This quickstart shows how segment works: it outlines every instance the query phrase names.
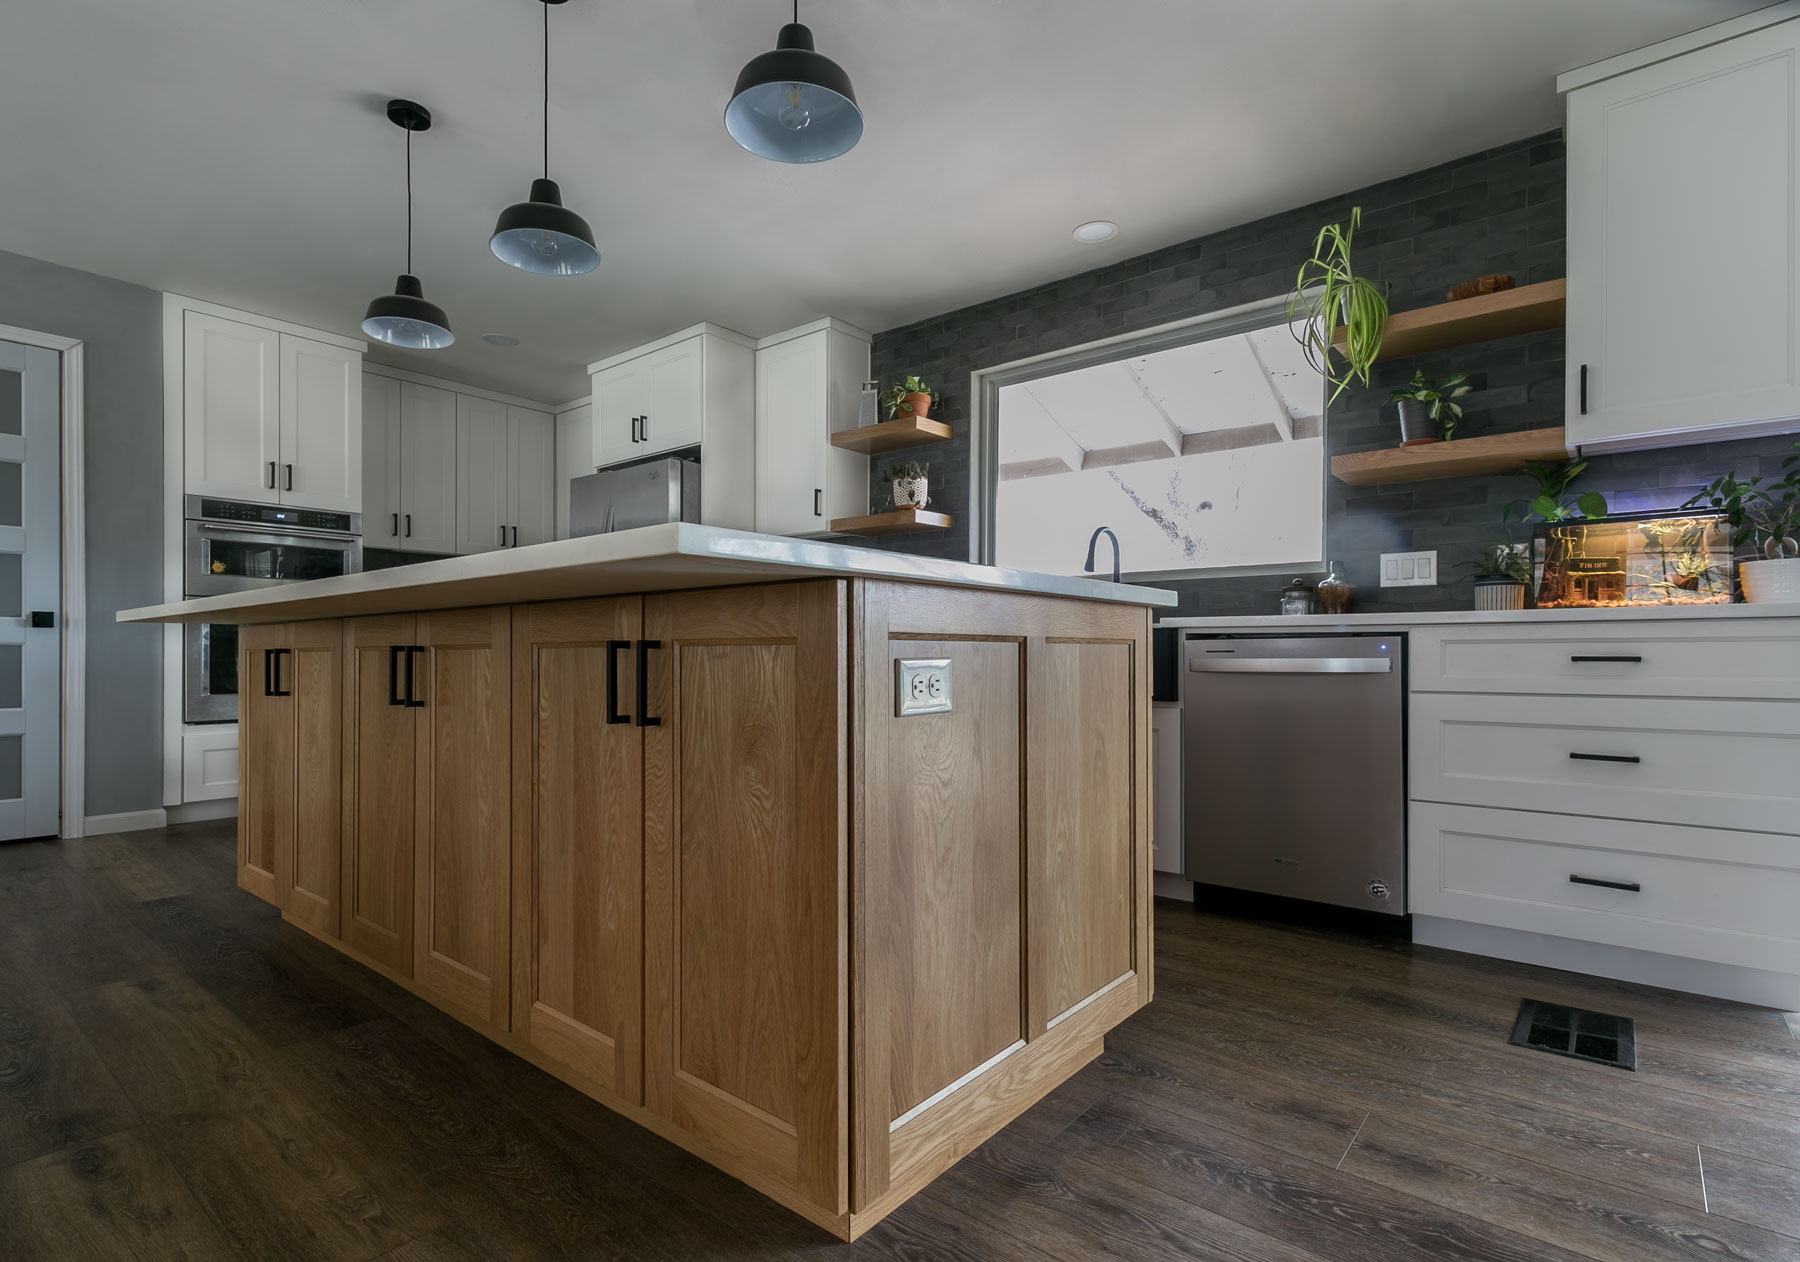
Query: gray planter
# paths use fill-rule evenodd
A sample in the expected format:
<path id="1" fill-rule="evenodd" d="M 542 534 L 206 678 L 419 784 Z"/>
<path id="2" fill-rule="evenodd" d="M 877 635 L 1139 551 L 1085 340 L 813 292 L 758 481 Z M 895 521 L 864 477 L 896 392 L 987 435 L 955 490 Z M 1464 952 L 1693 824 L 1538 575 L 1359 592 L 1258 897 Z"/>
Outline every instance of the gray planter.
<path id="1" fill-rule="evenodd" d="M 1416 400 L 1409 399 L 1398 402 L 1401 431 L 1401 446 L 1441 441 L 1441 429 L 1439 424 L 1431 418 L 1428 405 Z"/>

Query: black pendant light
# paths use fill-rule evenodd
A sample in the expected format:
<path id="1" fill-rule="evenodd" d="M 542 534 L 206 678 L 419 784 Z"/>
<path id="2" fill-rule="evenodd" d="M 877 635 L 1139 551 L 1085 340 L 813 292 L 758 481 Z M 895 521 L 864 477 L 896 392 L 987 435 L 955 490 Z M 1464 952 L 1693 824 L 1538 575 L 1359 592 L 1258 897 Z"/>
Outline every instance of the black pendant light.
<path id="1" fill-rule="evenodd" d="M 575 275 L 593 271 L 601 260 L 590 227 L 582 217 L 563 206 L 559 185 L 548 177 L 548 75 L 549 62 L 548 7 L 566 0 L 544 0 L 544 178 L 534 179 L 528 200 L 506 208 L 499 216 L 489 244 L 494 256 L 514 267 L 539 275 Z"/>
<path id="2" fill-rule="evenodd" d="M 811 30 L 798 22 L 798 4 L 795 0 L 794 20 L 779 32 L 776 49 L 753 58 L 742 70 L 725 113 L 726 129 L 736 142 L 755 155 L 786 163 L 811 163 L 835 158 L 855 146 L 863 132 L 863 118 L 847 74 L 835 62 L 815 51 Z"/>
<path id="3" fill-rule="evenodd" d="M 421 283 L 412 273 L 412 199 L 410 147 L 412 133 L 430 129 L 430 112 L 423 106 L 408 100 L 396 99 L 388 102 L 387 117 L 406 132 L 407 246 L 407 271 L 397 278 L 394 294 L 376 297 L 368 306 L 362 325 L 365 335 L 387 344 L 414 349 L 440 349 L 452 345 L 454 337 L 444 310 L 423 298 Z"/>

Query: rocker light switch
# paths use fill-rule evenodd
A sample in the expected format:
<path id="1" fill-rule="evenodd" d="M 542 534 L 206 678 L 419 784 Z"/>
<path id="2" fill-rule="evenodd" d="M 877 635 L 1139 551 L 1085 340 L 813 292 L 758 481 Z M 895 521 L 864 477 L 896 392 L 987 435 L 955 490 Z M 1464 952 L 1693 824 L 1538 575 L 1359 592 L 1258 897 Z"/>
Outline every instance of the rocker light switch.
<path id="1" fill-rule="evenodd" d="M 951 659 L 896 659 L 896 717 L 947 712 L 951 710 Z"/>
<path id="2" fill-rule="evenodd" d="M 1381 587 L 1433 585 L 1438 584 L 1437 565 L 1437 553 L 1433 551 L 1381 555 Z"/>

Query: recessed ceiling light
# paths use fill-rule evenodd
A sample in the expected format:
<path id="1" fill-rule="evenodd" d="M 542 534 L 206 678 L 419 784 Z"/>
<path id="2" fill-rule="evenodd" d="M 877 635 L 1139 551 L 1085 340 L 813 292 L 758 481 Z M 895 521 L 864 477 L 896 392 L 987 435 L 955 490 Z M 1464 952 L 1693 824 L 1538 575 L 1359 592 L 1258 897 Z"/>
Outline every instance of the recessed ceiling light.
<path id="1" fill-rule="evenodd" d="M 1077 241 L 1090 244 L 1099 243 L 1112 239 L 1119 233 L 1118 225 L 1110 221 L 1099 220 L 1083 223 L 1074 228 L 1072 234 Z"/>
<path id="2" fill-rule="evenodd" d="M 499 347 L 512 347 L 519 345 L 519 339 L 512 336 L 494 333 L 481 335 L 484 342 Z"/>

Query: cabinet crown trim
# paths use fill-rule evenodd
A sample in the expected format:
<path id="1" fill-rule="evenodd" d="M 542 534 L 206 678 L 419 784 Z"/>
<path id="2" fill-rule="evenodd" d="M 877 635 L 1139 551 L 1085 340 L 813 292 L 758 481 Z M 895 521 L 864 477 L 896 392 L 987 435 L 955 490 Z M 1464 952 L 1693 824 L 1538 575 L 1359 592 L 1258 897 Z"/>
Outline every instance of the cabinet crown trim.
<path id="1" fill-rule="evenodd" d="M 364 341 L 263 315 L 237 309 L 171 292 L 164 291 L 165 328 L 172 324 L 178 331 L 182 326 L 182 313 L 193 312 L 233 321 L 274 332 L 302 338 L 365 355 L 369 347 Z"/>
<path id="2" fill-rule="evenodd" d="M 1679 56 L 1793 19 L 1800 18 L 1800 0 L 1784 0 L 1769 7 L 1559 74 L 1556 83 L 1558 92 L 1563 93 Z"/>
<path id="3" fill-rule="evenodd" d="M 757 346 L 756 340 L 737 332 L 709 322 L 702 322 L 623 352 L 588 364 L 587 371 L 591 375 L 698 336 L 707 336 L 752 350 Z"/>
<path id="4" fill-rule="evenodd" d="M 555 406 L 541 401 L 504 393 L 459 381 L 425 374 L 390 365 L 365 361 L 363 368 L 365 374 L 422 385 L 541 412 L 554 414 Z"/>
<path id="5" fill-rule="evenodd" d="M 825 317 L 762 338 L 755 343 L 755 349 L 762 350 L 818 332 L 828 330 L 846 334 L 865 343 L 872 343 L 873 334 L 847 322 L 833 317 Z"/>

